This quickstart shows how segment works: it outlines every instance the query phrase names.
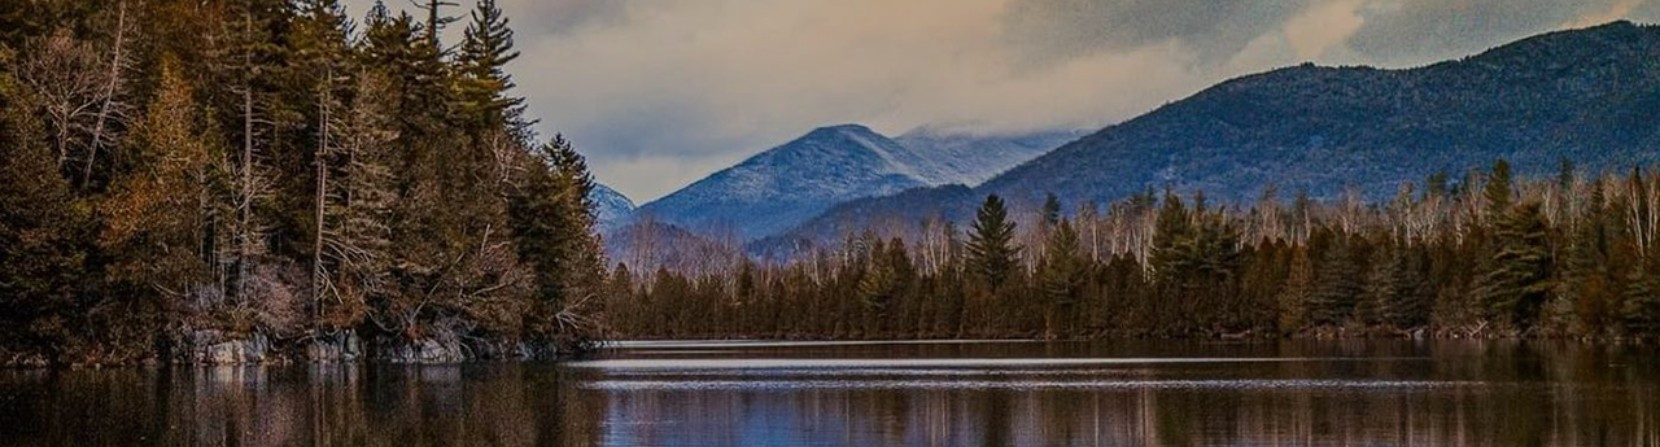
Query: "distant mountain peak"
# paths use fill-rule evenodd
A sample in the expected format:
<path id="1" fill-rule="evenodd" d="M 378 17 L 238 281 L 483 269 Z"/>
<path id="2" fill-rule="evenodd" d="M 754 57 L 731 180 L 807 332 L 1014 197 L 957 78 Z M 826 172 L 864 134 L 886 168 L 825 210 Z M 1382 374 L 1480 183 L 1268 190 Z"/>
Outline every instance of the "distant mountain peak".
<path id="1" fill-rule="evenodd" d="M 603 184 L 595 183 L 589 194 L 589 199 L 595 208 L 596 226 L 603 233 L 615 228 L 624 222 L 632 213 L 636 207 L 633 201 L 621 193 Z"/>
<path id="2" fill-rule="evenodd" d="M 816 128 L 797 138 L 769 149 L 640 208 L 664 221 L 697 232 L 733 230 L 744 239 L 758 238 L 786 230 L 835 205 L 855 199 L 888 195 L 914 188 L 955 183 L 974 184 L 1076 137 L 1076 133 L 1048 133 L 983 139 L 962 134 L 930 133 L 925 137 L 910 133 L 896 141 L 860 124 L 841 124 Z"/>
<path id="3" fill-rule="evenodd" d="M 1524 38 L 1474 55 L 1414 68 L 1324 67 L 1307 64 L 1234 78 L 1060 148 L 988 181 L 982 191 L 1031 200 L 1049 191 L 1074 200 L 1114 200 L 1150 187 L 1204 192 L 1226 200 L 1253 200 L 1271 184 L 1283 192 L 1305 189 L 1316 197 L 1331 197 L 1352 186 L 1377 196 L 1390 194 L 1401 184 L 1443 170 L 1455 173 L 1484 166 L 1503 156 L 1520 170 L 1536 174 L 1551 169 L 1564 157 L 1599 170 L 1660 160 L 1660 142 L 1660 64 L 1660 28 L 1622 21 L 1580 29 L 1554 32 Z"/>
<path id="4" fill-rule="evenodd" d="M 861 134 L 878 134 L 868 127 L 862 124 L 852 123 L 845 123 L 834 125 L 822 126 L 814 129 L 805 135 L 804 138 L 832 134 L 844 134 L 848 133 Z"/>
<path id="5" fill-rule="evenodd" d="M 1304 64 L 1233 78 L 1119 124 L 1108 126 L 1004 172 L 971 189 L 939 188 L 847 202 L 784 233 L 751 245 L 758 252 L 771 252 L 815 241 L 834 244 L 833 238 L 853 230 L 901 228 L 928 216 L 965 220 L 986 194 L 998 193 L 1017 207 L 1033 207 L 1048 193 L 1056 194 L 1067 208 L 1089 202 L 1104 203 L 1167 187 L 1182 195 L 1203 192 L 1216 202 L 1251 203 L 1272 189 L 1283 200 L 1302 189 L 1317 199 L 1330 199 L 1353 187 L 1375 201 L 1388 199 L 1405 182 L 1420 183 L 1437 171 L 1455 175 L 1490 166 L 1496 158 L 1506 158 L 1519 175 L 1552 175 L 1561 159 L 1573 160 L 1585 173 L 1623 171 L 1660 162 L 1660 63 L 1660 27 L 1620 22 L 1537 35 L 1465 57 L 1412 68 L 1332 67 Z M 918 128 L 897 139 L 949 140 L 934 129 Z"/>

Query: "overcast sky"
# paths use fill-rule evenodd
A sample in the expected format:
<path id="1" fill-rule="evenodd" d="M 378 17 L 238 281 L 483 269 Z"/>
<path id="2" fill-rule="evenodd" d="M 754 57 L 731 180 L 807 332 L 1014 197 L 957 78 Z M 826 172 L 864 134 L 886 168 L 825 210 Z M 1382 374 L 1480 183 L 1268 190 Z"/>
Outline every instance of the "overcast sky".
<path id="1" fill-rule="evenodd" d="M 1325 65 L 1413 66 L 1469 54 L 1534 33 L 1597 24 L 1623 18 L 1650 24 L 1660 17 L 1660 0 L 499 0 L 511 21 L 522 56 L 510 69 L 543 134 L 564 133 L 585 154 L 598 179 L 643 203 L 823 124 L 862 123 L 891 136 L 924 125 L 987 133 L 1059 128 L 1096 128 L 1133 117 L 1230 77 L 1310 61 Z M 346 0 L 358 18 L 373 0 Z M 473 0 L 460 0 L 453 14 L 462 16 Z M 462 24 L 457 22 L 444 37 L 459 38 Z M 393 7 L 409 6 L 408 0 L 390 0 Z"/>

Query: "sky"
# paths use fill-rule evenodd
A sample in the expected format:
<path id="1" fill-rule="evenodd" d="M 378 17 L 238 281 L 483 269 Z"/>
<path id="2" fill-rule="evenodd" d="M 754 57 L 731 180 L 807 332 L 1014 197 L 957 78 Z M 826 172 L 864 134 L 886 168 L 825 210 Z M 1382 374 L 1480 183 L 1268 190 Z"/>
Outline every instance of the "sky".
<path id="1" fill-rule="evenodd" d="M 861 123 L 890 136 L 921 127 L 987 134 L 1054 129 L 1094 129 L 1128 119 L 1233 77 L 1306 62 L 1405 68 L 1468 55 L 1533 34 L 1627 19 L 1641 23 L 1660 22 L 1660 0 L 497 0 L 510 20 L 522 56 L 509 67 L 541 135 L 565 134 L 587 158 L 596 178 L 642 204 L 824 124 Z M 360 18 L 373 0 L 346 0 L 352 14 Z M 459 39 L 464 20 L 447 29 L 445 39 Z M 464 16 L 473 0 L 458 0 L 453 15 Z M 409 6 L 408 0 L 389 0 L 393 8 Z"/>

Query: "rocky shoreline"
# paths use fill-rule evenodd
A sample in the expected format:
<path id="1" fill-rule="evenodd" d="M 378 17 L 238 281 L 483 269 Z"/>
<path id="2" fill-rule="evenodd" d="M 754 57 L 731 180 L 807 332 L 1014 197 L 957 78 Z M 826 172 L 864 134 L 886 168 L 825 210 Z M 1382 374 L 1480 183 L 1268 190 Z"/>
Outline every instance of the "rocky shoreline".
<path id="1" fill-rule="evenodd" d="M 192 365 L 251 365 L 312 363 L 323 364 L 370 362 L 422 365 L 452 364 L 488 360 L 511 360 L 526 361 L 549 360 L 576 354 L 582 350 L 574 347 L 563 347 L 550 343 L 470 341 L 455 337 L 430 337 L 412 341 L 389 338 L 367 338 L 350 329 L 328 334 L 315 334 L 293 340 L 274 340 L 262 333 L 240 334 L 211 329 L 191 331 L 180 337 L 173 348 L 161 350 L 169 353 L 134 360 L 54 362 L 40 354 L 8 353 L 0 351 L 0 367 L 94 367 L 171 364 Z"/>

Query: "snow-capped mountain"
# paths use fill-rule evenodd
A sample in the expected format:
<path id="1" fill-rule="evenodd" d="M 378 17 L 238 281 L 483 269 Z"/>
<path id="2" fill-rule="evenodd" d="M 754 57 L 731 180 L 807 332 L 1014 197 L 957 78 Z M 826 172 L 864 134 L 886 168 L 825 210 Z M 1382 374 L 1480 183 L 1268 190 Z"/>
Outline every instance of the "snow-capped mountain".
<path id="1" fill-rule="evenodd" d="M 602 234 L 618 227 L 631 215 L 636 207 L 633 201 L 619 192 L 605 185 L 596 183 L 593 189 L 589 194 L 589 199 L 593 204 L 595 208 L 597 230 Z"/>
<path id="2" fill-rule="evenodd" d="M 988 194 L 997 194 L 1017 209 L 1033 209 L 1051 193 L 1069 208 L 1088 202 L 1107 203 L 1151 190 L 1186 194 L 1205 193 L 1214 203 L 1251 204 L 1272 189 L 1283 200 L 1300 191 L 1316 199 L 1331 199 L 1351 188 L 1373 200 L 1388 200 L 1410 181 L 1422 186 L 1431 175 L 1483 170 L 1502 157 L 1519 176 L 1554 176 L 1564 160 L 1572 160 L 1583 173 L 1619 172 L 1660 162 L 1660 63 L 1660 26 L 1617 23 L 1530 37 L 1471 56 L 1413 68 L 1327 67 L 1305 64 L 1232 79 L 1132 119 L 1084 136 L 995 176 L 973 188 L 940 188 L 858 200 L 838 205 L 786 233 L 752 243 L 750 251 L 788 254 L 797 247 L 827 243 L 847 232 L 916 222 L 926 215 L 966 221 Z"/>
<path id="3" fill-rule="evenodd" d="M 702 233 L 732 232 L 744 239 L 759 237 L 786 229 L 840 202 L 856 198 L 889 194 L 927 184 L 908 166 L 899 161 L 906 149 L 890 139 L 859 125 L 841 125 L 816 129 L 797 139 L 759 154 L 641 207 L 637 213 L 647 213 L 655 219 Z"/>
<path id="4" fill-rule="evenodd" d="M 982 136 L 925 130 L 913 131 L 895 140 L 861 125 L 851 124 L 818 128 L 797 139 L 768 150 L 640 208 L 638 213 L 649 213 L 654 219 L 706 234 L 731 232 L 745 241 L 782 232 L 834 206 L 853 199 L 888 195 L 914 188 L 958 183 L 974 185 L 1015 165 L 1035 157 L 1078 136 L 1071 132 L 1049 132 L 1009 136 Z"/>
<path id="5" fill-rule="evenodd" d="M 926 127 L 920 127 L 893 139 L 908 150 L 910 156 L 904 162 L 913 167 L 914 171 L 932 186 L 952 184 L 975 186 L 1010 168 L 1037 157 L 1064 144 L 1088 134 L 1080 130 L 1063 130 L 1008 134 L 985 134 L 961 131 L 955 132 Z"/>

